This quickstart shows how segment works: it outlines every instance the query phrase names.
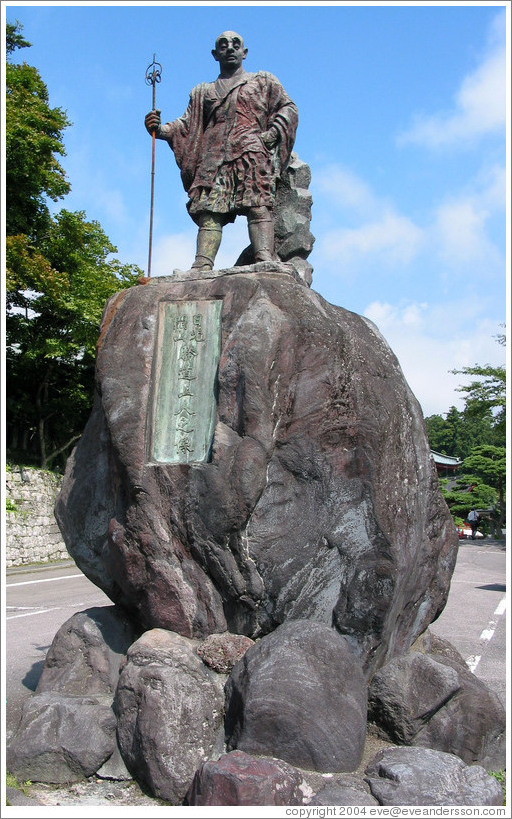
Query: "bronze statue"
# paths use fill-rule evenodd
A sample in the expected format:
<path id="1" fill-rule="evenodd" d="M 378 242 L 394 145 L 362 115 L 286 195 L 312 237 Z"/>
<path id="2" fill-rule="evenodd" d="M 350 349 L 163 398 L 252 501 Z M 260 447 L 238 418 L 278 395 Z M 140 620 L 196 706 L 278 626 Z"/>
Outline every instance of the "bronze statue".
<path id="1" fill-rule="evenodd" d="M 223 226 L 242 214 L 247 217 L 249 234 L 255 261 L 274 260 L 274 231 L 273 210 L 277 178 L 289 159 L 293 147 L 298 120 L 297 108 L 275 76 L 267 72 L 248 73 L 241 67 L 248 51 L 241 36 L 231 31 L 226 31 L 217 38 L 212 54 L 221 67 L 216 82 L 202 83 L 193 88 L 187 109 L 183 116 L 172 122 L 161 124 L 159 109 L 153 110 L 145 118 L 146 129 L 157 138 L 167 141 L 174 152 L 184 187 L 190 197 L 186 208 L 198 226 L 197 249 L 193 269 L 211 270 L 221 241 Z"/>

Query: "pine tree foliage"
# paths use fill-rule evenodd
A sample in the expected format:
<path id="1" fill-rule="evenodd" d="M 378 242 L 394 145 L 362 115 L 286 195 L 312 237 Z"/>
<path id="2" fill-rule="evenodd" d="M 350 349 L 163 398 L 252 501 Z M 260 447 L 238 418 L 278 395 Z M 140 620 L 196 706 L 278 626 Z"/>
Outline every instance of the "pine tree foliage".
<path id="1" fill-rule="evenodd" d="M 477 365 L 451 371 L 471 378 L 470 382 L 457 388 L 465 395 L 465 406 L 462 412 L 452 406 L 445 416 L 435 415 L 425 419 L 430 446 L 435 451 L 462 459 L 463 465 L 456 479 L 441 481 L 442 490 L 453 516 L 459 521 L 465 520 L 471 507 L 482 511 L 498 535 L 506 522 L 505 487 L 506 483 L 506 366 Z M 499 344 L 505 347 L 505 336 L 503 332 L 496 337 Z"/>

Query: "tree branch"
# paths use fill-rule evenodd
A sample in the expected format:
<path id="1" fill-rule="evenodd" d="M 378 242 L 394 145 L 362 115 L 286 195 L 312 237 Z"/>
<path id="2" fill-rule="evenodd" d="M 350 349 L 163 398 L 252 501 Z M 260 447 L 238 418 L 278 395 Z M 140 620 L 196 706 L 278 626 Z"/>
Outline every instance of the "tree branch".
<path id="1" fill-rule="evenodd" d="M 63 445 L 58 449 L 54 451 L 48 456 L 46 458 L 46 464 L 50 463 L 55 457 L 63 452 L 77 440 L 81 437 L 81 433 L 80 433 L 73 436 Z"/>

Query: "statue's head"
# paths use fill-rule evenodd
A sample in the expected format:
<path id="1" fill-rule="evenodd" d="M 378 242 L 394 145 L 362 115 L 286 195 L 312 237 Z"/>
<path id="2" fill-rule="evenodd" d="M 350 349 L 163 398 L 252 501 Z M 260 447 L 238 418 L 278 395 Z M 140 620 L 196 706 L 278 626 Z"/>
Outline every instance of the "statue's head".
<path id="1" fill-rule="evenodd" d="M 221 69 L 225 67 L 233 68 L 241 66 L 242 62 L 247 56 L 248 50 L 244 45 L 243 37 L 235 32 L 231 31 L 225 31 L 216 38 L 215 47 L 212 51 L 213 58 L 220 63 Z"/>

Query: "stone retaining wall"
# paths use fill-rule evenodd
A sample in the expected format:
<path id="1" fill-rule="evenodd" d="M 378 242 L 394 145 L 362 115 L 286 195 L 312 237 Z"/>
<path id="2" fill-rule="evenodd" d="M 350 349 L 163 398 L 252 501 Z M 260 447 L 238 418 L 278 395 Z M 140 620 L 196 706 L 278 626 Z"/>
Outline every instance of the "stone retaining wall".
<path id="1" fill-rule="evenodd" d="M 12 466 L 7 473 L 6 490 L 7 511 L 6 516 L 6 567 L 46 561 L 70 558 L 53 513 L 54 503 L 62 481 L 61 476 L 47 471 L 24 467 Z"/>

